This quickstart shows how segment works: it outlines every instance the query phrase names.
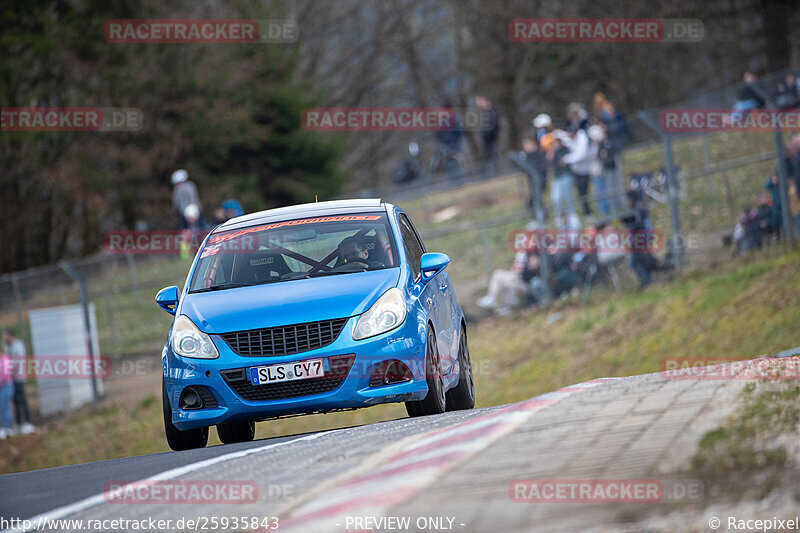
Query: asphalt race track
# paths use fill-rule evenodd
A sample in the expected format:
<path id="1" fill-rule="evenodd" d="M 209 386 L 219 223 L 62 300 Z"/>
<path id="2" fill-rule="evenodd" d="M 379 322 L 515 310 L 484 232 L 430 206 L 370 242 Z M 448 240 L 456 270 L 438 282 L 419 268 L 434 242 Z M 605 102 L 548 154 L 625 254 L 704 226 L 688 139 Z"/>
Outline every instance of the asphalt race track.
<path id="1" fill-rule="evenodd" d="M 678 502 L 666 491 L 663 502 L 613 504 L 514 502 L 512 487 L 517 480 L 544 479 L 645 479 L 685 459 L 703 431 L 730 413 L 745 381 L 666 379 L 658 373 L 626 378 L 599 379 L 569 387 L 516 404 L 389 422 L 182 452 L 163 453 L 0 476 L 0 517 L 25 518 L 41 524 L 48 519 L 93 520 L 171 520 L 169 531 L 204 529 L 186 522 L 236 517 L 277 520 L 280 531 L 550 531 L 581 530 L 601 524 L 614 530 L 619 521 L 643 518 L 675 508 L 675 503 L 693 503 L 690 494 Z M 146 479 L 179 484 L 225 483 L 256 488 L 253 499 L 232 502 L 214 498 L 198 503 L 151 501 L 112 501 L 107 483 L 119 485 Z M 226 530 L 268 530 L 261 521 L 258 527 L 231 527 Z M 75 523 L 61 530 L 82 530 Z"/>

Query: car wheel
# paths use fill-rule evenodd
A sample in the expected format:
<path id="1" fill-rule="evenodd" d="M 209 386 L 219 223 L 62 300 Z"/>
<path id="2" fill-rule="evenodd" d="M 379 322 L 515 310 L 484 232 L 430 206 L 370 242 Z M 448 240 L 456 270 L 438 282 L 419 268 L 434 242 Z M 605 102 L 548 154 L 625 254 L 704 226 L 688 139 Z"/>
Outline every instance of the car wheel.
<path id="1" fill-rule="evenodd" d="M 447 411 L 473 409 L 475 402 L 474 382 L 470 358 L 465 329 L 463 327 L 460 334 L 458 351 L 459 373 L 459 381 L 456 386 L 447 392 L 446 398 Z"/>
<path id="2" fill-rule="evenodd" d="M 227 444 L 240 442 L 253 441 L 255 434 L 255 425 L 254 421 L 236 421 L 217 424 L 217 432 L 220 442 Z"/>
<path id="3" fill-rule="evenodd" d="M 162 406 L 166 439 L 170 448 L 173 450 L 178 451 L 205 447 L 208 439 L 208 427 L 197 428 L 183 431 L 175 427 L 171 421 L 172 413 L 167 394 L 165 385 L 162 378 Z"/>
<path id="4" fill-rule="evenodd" d="M 426 378 L 428 386 L 428 394 L 423 400 L 419 401 L 406 402 L 406 407 L 408 415 L 413 417 L 444 413 L 446 409 L 446 403 L 443 378 L 440 368 L 439 354 L 435 334 L 429 326 L 427 333 L 425 363 L 426 361 Z"/>

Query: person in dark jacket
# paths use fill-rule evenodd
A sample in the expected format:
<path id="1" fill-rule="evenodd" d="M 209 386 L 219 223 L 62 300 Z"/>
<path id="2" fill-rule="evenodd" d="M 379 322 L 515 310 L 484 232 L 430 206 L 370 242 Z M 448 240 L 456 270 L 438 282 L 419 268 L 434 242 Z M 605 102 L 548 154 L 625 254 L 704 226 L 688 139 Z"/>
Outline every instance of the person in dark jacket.
<path id="1" fill-rule="evenodd" d="M 497 114 L 492 102 L 484 96 L 477 96 L 475 99 L 476 106 L 481 110 L 481 136 L 483 144 L 483 161 L 487 166 L 490 164 L 497 166 L 497 140 L 499 132 L 499 123 Z"/>
<path id="2" fill-rule="evenodd" d="M 777 106 L 781 108 L 795 108 L 800 106 L 800 86 L 796 77 L 791 73 L 787 73 L 782 81 L 777 84 L 775 98 Z"/>
<path id="3" fill-rule="evenodd" d="M 643 195 L 640 190 L 632 190 L 627 192 L 627 197 L 630 210 L 627 214 L 622 217 L 622 221 L 628 230 L 635 231 L 652 231 L 652 225 Z M 630 266 L 639 279 L 641 288 L 645 288 L 652 283 L 652 271 L 658 267 L 658 263 L 654 256 L 647 250 L 634 250 L 630 252 Z"/>
<path id="4" fill-rule="evenodd" d="M 743 76 L 744 85 L 740 88 L 736 102 L 734 105 L 734 110 L 746 110 L 760 108 L 764 108 L 765 102 L 758 89 L 756 83 L 756 76 L 751 72 L 745 72 Z"/>
<path id="5" fill-rule="evenodd" d="M 549 165 L 546 152 L 540 147 L 538 142 L 532 136 L 524 138 L 522 142 L 523 152 L 526 161 L 531 167 L 534 173 L 533 175 L 528 174 L 530 195 L 528 203 L 528 207 L 533 207 L 534 203 L 537 178 L 541 187 L 540 192 L 543 196 L 547 188 L 547 170 Z"/>

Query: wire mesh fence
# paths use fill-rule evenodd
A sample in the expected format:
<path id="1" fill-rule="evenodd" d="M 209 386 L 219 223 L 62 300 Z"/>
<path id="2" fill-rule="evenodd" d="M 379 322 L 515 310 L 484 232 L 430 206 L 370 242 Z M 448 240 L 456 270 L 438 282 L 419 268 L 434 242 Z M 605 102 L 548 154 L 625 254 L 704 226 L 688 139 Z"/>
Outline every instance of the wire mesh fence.
<path id="1" fill-rule="evenodd" d="M 732 108 L 742 89 L 741 83 L 631 118 L 632 140 L 622 150 L 617 161 L 618 185 L 599 195 L 590 187 L 588 198 L 594 212 L 593 217 L 581 216 L 583 225 L 605 223 L 618 226 L 628 207 L 625 198 L 633 184 L 642 190 L 655 229 L 675 239 L 676 217 L 685 254 L 685 268 L 698 268 L 734 255 L 737 225 L 743 215 L 766 205 L 774 209 L 781 200 L 767 184 L 777 165 L 778 137 L 771 131 L 727 131 L 675 134 L 666 139 L 652 124 L 664 109 Z M 510 267 L 516 253 L 509 244 L 509 234 L 526 226 L 534 217 L 530 175 L 515 161 L 516 151 L 490 167 L 480 166 L 465 170 L 460 176 L 426 175 L 418 181 L 381 190 L 363 192 L 364 196 L 378 195 L 405 208 L 419 228 L 429 249 L 447 252 L 454 260 L 449 270 L 460 292 L 470 298 L 484 290 L 493 271 Z M 153 304 L 155 293 L 164 286 L 183 285 L 192 259 L 177 256 L 100 254 L 69 263 L 87 281 L 88 299 L 95 304 L 101 353 L 110 356 L 159 354 L 172 318 Z M 76 282 L 57 264 L 0 276 L 0 327 L 15 327 L 23 338 L 29 340 L 27 313 L 33 309 L 78 303 L 81 297 Z M 756 80 L 763 93 L 775 97 L 775 88 L 791 69 Z M 541 197 L 546 213 L 545 225 L 554 226 L 551 177 Z M 615 209 L 606 217 L 598 215 L 598 200 L 610 199 Z M 622 264 L 622 288 L 635 286 L 631 272 Z M 666 150 L 671 150 L 672 174 L 667 171 Z M 790 146 L 786 155 L 797 158 L 799 153 Z M 573 203 L 579 206 L 577 192 L 572 189 Z M 795 174 L 785 176 L 790 182 Z"/>

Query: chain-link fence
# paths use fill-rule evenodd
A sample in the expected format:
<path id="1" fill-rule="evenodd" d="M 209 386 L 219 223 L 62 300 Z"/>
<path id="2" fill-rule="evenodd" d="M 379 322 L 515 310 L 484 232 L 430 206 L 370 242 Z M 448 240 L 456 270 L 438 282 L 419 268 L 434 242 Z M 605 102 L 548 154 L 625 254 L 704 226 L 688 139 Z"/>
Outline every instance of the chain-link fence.
<path id="1" fill-rule="evenodd" d="M 669 133 L 658 130 L 659 118 L 664 109 L 731 109 L 744 86 L 736 85 L 661 109 L 647 111 L 629 119 L 635 142 L 625 146 L 617 159 L 618 182 L 602 195 L 590 187 L 589 202 L 595 212 L 592 217 L 581 216 L 583 225 L 603 223 L 620 226 L 628 208 L 625 197 L 632 184 L 640 189 L 655 229 L 674 238 L 679 235 L 683 258 L 676 268 L 701 268 L 734 254 L 740 217 L 780 203 L 782 197 L 764 186 L 776 168 L 777 136 L 773 131 L 714 131 Z M 493 270 L 509 268 L 516 253 L 509 244 L 509 235 L 536 218 L 530 178 L 518 161 L 518 153 L 513 153 L 491 168 L 478 167 L 457 177 L 428 175 L 419 181 L 381 191 L 365 191 L 365 195 L 378 195 L 405 208 L 420 229 L 429 249 L 447 252 L 454 260 L 449 268 L 464 304 L 468 305 L 484 290 Z M 95 304 L 101 353 L 113 357 L 135 354 L 158 356 L 172 318 L 152 303 L 156 292 L 164 286 L 183 285 L 191 260 L 177 255 L 100 255 L 70 262 L 78 276 L 86 280 L 88 299 Z M 21 337 L 29 341 L 27 314 L 29 310 L 81 302 L 79 284 L 58 264 L 0 276 L 0 326 L 17 328 Z M 617 291 L 636 286 L 636 279 L 622 261 L 611 277 L 603 278 Z M 756 80 L 763 94 L 773 100 L 775 88 L 789 70 Z M 552 176 L 540 199 L 547 216 L 541 222 L 546 226 L 553 227 Z M 614 206 L 609 216 L 599 216 L 597 205 L 604 195 Z M 764 235 L 762 246 L 776 240 L 781 228 L 771 234 L 757 227 Z M 793 190 L 789 167 L 782 183 Z M 666 260 L 664 249 L 658 259 Z M 580 205 L 573 189 L 574 203 Z M 786 155 L 797 157 L 791 150 Z"/>

